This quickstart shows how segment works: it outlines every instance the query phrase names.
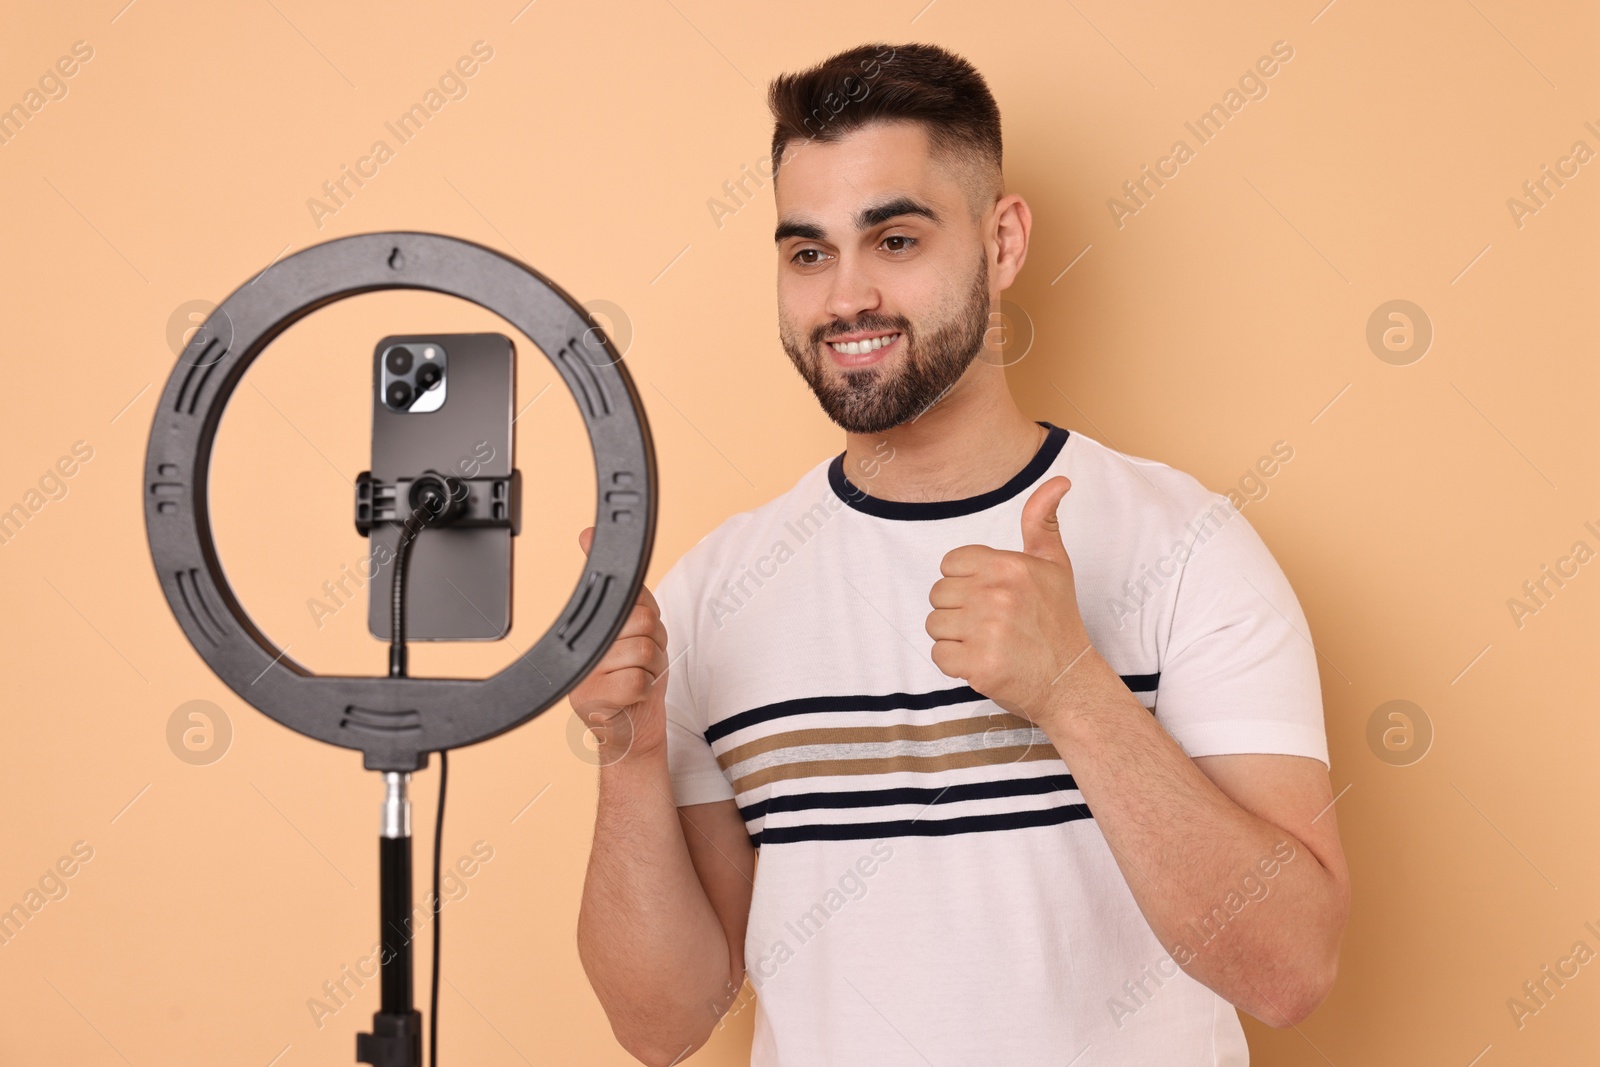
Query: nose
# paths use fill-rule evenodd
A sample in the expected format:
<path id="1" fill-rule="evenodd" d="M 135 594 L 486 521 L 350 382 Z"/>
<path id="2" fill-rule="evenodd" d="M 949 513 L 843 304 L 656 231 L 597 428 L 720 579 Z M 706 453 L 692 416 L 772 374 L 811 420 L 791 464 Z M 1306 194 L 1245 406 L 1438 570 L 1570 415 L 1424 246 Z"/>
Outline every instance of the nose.
<path id="1" fill-rule="evenodd" d="M 848 253 L 842 253 L 830 274 L 830 287 L 825 309 L 839 322 L 852 323 L 861 312 L 876 310 L 881 306 L 881 297 L 876 280 L 867 265 L 859 262 Z"/>

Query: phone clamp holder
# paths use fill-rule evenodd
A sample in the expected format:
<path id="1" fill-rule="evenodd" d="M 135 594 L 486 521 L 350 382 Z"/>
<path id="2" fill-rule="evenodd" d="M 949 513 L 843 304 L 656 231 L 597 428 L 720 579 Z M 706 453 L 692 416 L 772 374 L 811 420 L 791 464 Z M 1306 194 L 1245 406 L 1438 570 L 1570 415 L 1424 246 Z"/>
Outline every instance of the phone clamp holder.
<path id="1" fill-rule="evenodd" d="M 521 503 L 521 471 L 515 470 L 508 476 L 462 478 L 429 469 L 412 478 L 401 478 L 389 484 L 373 477 L 369 471 L 359 472 L 355 489 L 355 527 L 361 535 L 368 536 L 375 525 L 382 523 L 405 524 L 407 512 L 414 513 L 420 505 L 419 486 L 444 485 L 450 502 L 450 512 L 435 517 L 431 525 L 463 527 L 508 527 L 514 537 L 520 533 Z M 406 511 L 401 510 L 399 501 L 406 501 Z"/>

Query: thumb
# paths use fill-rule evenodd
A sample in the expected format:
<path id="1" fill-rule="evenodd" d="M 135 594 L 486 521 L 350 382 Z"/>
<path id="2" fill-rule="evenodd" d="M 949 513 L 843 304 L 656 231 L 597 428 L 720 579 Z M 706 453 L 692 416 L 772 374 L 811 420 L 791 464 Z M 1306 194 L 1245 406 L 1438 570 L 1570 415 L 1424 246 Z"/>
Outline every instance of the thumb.
<path id="1" fill-rule="evenodd" d="M 1057 514 L 1058 507 L 1071 487 L 1071 481 L 1065 476 L 1057 476 L 1047 481 L 1034 492 L 1024 507 L 1021 519 L 1024 554 L 1055 562 L 1070 562 L 1062 541 Z"/>
<path id="2" fill-rule="evenodd" d="M 580 531 L 578 539 L 581 548 L 587 556 L 592 545 L 595 527 L 589 526 Z"/>

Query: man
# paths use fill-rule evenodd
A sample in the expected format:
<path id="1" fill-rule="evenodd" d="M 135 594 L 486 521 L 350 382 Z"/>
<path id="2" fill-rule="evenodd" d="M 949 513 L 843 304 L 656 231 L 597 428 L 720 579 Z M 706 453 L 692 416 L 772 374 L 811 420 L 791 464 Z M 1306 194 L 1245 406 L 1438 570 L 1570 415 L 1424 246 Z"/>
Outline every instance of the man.
<path id="1" fill-rule="evenodd" d="M 865 45 L 772 83 L 780 338 L 846 443 L 773 501 L 725 520 L 644 593 L 615 644 L 570 700 L 602 744 L 599 807 L 578 932 L 581 959 L 620 1043 L 645 1064 L 674 1064 L 703 1044 L 748 980 L 755 990 L 753 1065 L 1243 1065 L 1249 1058 L 1235 1005 L 1274 1027 L 1299 1023 L 1324 999 L 1334 978 L 1350 892 L 1331 796 L 1316 658 L 1295 595 L 1259 537 L 1228 501 L 1185 474 L 1019 413 L 987 335 L 991 309 L 1023 268 L 1032 219 L 1024 199 L 1003 193 L 999 112 L 979 73 L 933 45 Z"/>

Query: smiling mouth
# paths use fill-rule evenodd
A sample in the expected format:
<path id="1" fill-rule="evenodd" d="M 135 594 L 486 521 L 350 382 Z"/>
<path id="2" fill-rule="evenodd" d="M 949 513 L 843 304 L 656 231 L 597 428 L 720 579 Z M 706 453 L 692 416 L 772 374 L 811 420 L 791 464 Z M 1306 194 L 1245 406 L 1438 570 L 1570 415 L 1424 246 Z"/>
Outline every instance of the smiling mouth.
<path id="1" fill-rule="evenodd" d="M 827 342 L 828 346 L 839 356 L 858 357 L 870 355 L 893 344 L 902 336 L 897 332 L 859 341 L 841 342 Z"/>

